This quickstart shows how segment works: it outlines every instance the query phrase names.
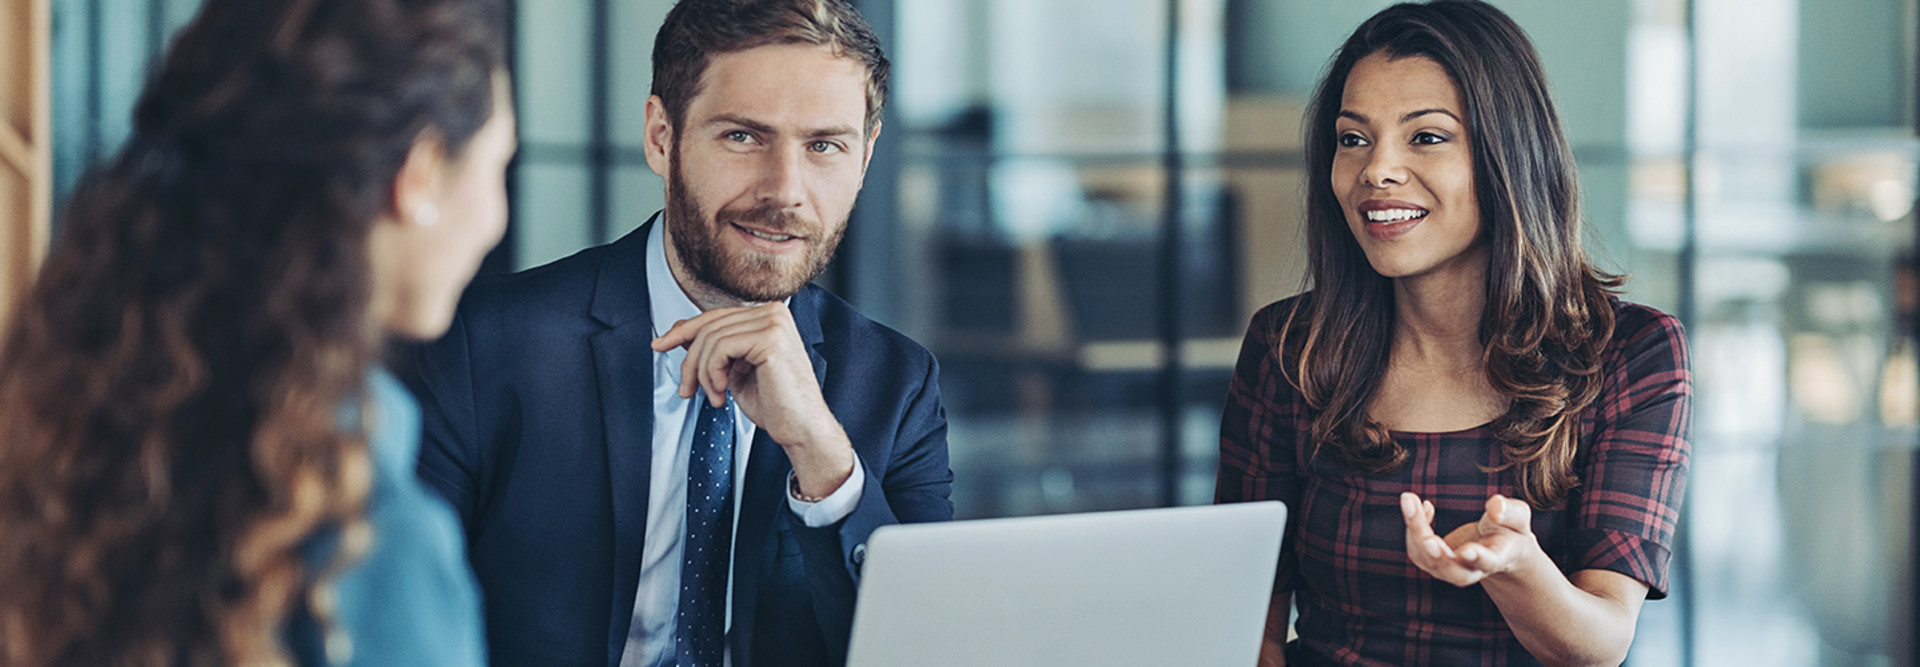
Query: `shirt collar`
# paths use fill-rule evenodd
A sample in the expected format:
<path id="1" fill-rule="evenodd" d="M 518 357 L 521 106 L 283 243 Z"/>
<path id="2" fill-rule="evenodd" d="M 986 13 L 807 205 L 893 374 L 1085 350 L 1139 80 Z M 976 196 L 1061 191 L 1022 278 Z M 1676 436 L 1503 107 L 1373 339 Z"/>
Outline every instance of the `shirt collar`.
<path id="1" fill-rule="evenodd" d="M 652 321 L 656 335 L 664 333 L 676 322 L 698 316 L 702 311 L 688 297 L 672 274 L 667 258 L 664 237 L 665 215 L 663 212 L 648 235 L 646 260 L 649 296 Z"/>
<path id="2" fill-rule="evenodd" d="M 648 292 L 653 330 L 656 337 L 664 333 L 677 322 L 697 317 L 701 312 L 681 288 L 672 273 L 666 255 L 664 232 L 666 220 L 664 211 L 655 220 L 647 240 L 646 263 Z M 686 352 L 684 348 L 675 348 L 666 352 L 669 361 L 668 372 L 677 383 L 679 378 L 680 364 Z"/>

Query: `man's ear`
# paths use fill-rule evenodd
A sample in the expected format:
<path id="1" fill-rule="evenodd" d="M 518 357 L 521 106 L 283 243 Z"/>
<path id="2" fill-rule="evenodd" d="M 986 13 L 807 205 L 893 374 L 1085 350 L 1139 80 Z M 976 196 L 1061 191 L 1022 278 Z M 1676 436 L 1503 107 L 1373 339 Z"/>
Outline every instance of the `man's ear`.
<path id="1" fill-rule="evenodd" d="M 669 169 L 668 157 L 675 139 L 672 124 L 662 99 L 657 94 L 649 97 L 645 109 L 645 151 L 647 162 L 651 170 L 664 179 L 668 176 Z"/>
<path id="2" fill-rule="evenodd" d="M 416 137 L 405 160 L 396 174 L 392 190 L 393 196 L 391 216 L 397 221 L 414 222 L 414 218 L 421 210 L 422 205 L 435 203 L 444 185 L 443 180 L 448 165 L 444 141 L 437 130 L 429 128 Z"/>
<path id="3" fill-rule="evenodd" d="M 865 142 L 865 153 L 863 157 L 862 174 L 866 172 L 874 153 L 874 149 L 884 127 L 884 122 L 876 121 Z"/>

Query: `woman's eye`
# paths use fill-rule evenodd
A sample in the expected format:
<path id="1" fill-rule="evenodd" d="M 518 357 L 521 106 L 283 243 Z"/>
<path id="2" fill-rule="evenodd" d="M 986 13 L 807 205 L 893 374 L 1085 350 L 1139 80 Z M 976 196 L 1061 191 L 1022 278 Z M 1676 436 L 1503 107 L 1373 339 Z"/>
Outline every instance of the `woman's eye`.
<path id="1" fill-rule="evenodd" d="M 1356 133 L 1343 133 L 1336 139 L 1339 146 L 1348 148 L 1366 145 L 1366 140 Z"/>
<path id="2" fill-rule="evenodd" d="M 1420 132 L 1415 135 L 1413 139 L 1413 143 L 1426 145 L 1442 143 L 1447 141 L 1447 137 L 1431 132 Z"/>

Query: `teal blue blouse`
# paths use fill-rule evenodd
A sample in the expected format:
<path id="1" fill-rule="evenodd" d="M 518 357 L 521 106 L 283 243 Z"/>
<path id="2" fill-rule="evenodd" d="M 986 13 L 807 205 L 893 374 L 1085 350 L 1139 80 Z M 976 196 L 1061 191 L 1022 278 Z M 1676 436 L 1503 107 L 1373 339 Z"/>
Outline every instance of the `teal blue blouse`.
<path id="1" fill-rule="evenodd" d="M 310 619 L 295 619 L 292 635 L 295 650 L 304 665 L 413 665 L 458 666 L 485 665 L 484 627 L 477 585 L 466 559 L 463 531 L 450 507 L 420 484 L 415 475 L 420 433 L 420 408 L 398 379 L 382 368 L 370 372 L 367 384 L 373 410 L 369 425 L 369 444 L 375 475 L 367 510 L 373 536 L 370 551 L 333 581 L 338 603 L 335 622 L 346 638 L 331 662 Z M 309 562 L 318 567 L 332 554 L 335 539 L 323 539 L 312 546 Z M 351 424 L 359 410 L 350 405 L 343 415 Z"/>

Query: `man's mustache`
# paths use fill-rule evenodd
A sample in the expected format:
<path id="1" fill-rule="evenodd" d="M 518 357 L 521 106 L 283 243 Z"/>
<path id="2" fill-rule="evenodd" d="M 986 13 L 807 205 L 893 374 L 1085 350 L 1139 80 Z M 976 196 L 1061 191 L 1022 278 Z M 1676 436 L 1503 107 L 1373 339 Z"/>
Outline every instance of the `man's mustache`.
<path id="1" fill-rule="evenodd" d="M 753 227 L 758 230 L 781 235 L 809 237 L 808 230 L 816 227 L 795 213 L 770 204 L 760 204 L 742 211 L 721 211 L 718 217 L 721 222 Z"/>

